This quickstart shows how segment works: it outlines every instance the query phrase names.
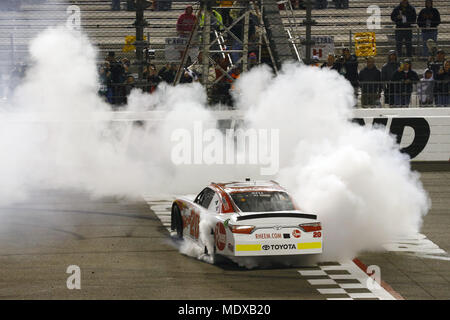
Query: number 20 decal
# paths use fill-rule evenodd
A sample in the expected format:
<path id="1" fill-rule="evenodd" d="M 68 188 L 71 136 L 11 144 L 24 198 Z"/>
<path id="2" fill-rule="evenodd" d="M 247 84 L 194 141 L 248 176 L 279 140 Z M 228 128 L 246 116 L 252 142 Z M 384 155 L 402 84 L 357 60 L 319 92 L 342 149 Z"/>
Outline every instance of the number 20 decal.
<path id="1" fill-rule="evenodd" d="M 322 236 L 320 231 L 316 231 L 318 232 L 314 232 L 313 235 L 314 238 L 320 238 Z"/>
<path id="2" fill-rule="evenodd" d="M 200 219 L 198 214 L 196 214 L 194 210 L 191 211 L 190 222 L 190 235 L 196 239 L 198 239 L 199 235 L 199 219 Z"/>

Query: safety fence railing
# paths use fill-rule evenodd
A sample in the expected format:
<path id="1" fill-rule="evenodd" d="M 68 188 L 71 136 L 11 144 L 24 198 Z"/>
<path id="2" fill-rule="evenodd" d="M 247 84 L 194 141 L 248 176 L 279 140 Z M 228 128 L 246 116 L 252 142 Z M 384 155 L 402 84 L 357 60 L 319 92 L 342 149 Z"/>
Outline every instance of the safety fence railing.
<path id="1" fill-rule="evenodd" d="M 358 85 L 354 87 L 359 107 L 436 107 L 445 107 L 450 106 L 450 90 L 450 80 L 436 80 L 423 78 L 414 80 L 390 81 L 385 82 L 379 81 L 359 81 Z"/>
<path id="2" fill-rule="evenodd" d="M 373 82 L 361 82 L 355 87 L 356 107 L 369 108 L 398 108 L 439 107 L 450 107 L 450 81 L 429 81 L 424 79 L 414 82 L 405 81 Z M 99 93 L 108 102 L 115 105 L 119 105 L 126 104 L 128 94 L 135 88 L 139 88 L 145 92 L 149 93 L 153 93 L 161 82 L 164 82 L 160 76 L 155 75 L 150 77 L 145 83 L 136 83 L 133 79 L 129 78 L 122 83 L 117 84 L 109 83 L 103 83 Z M 215 100 L 209 102 L 216 103 L 221 103 L 232 106 L 233 104 L 231 93 L 234 89 L 232 83 L 226 81 L 215 84 L 213 88 L 215 91 Z M 181 84 L 195 82 L 195 80 L 187 73 Z M 163 77 L 168 75 L 164 73 Z"/>
<path id="3" fill-rule="evenodd" d="M 440 107 L 450 107 L 450 80 L 442 81 L 421 79 L 414 81 L 393 81 L 383 82 L 379 81 L 369 82 L 359 82 L 354 88 L 356 103 L 355 107 L 364 108 L 401 108 Z M 147 74 L 144 81 L 140 83 L 133 75 L 125 75 L 123 81 L 119 82 L 112 82 L 109 76 L 101 76 L 100 81 L 98 94 L 111 104 L 118 107 L 127 104 L 127 98 L 133 89 L 137 88 L 147 93 L 152 94 L 160 87 L 161 83 L 166 82 L 170 84 L 176 73 L 177 66 L 170 67 L 159 70 L 153 69 L 154 70 Z M 214 95 L 214 99 L 210 103 L 221 103 L 229 106 L 233 105 L 231 94 L 234 89 L 232 82 L 228 81 L 222 81 L 213 85 Z M 10 83 L 0 82 L 0 98 L 7 99 L 14 89 Z M 198 81 L 192 73 L 187 70 L 180 81 L 180 85 Z"/>
<path id="4" fill-rule="evenodd" d="M 391 77 L 395 79 L 407 79 L 398 81 L 364 81 L 356 79 L 348 83 L 353 85 L 356 101 L 355 107 L 369 108 L 410 107 L 450 107 L 450 73 L 440 71 L 435 78 L 444 80 L 435 80 L 431 72 L 420 79 L 414 72 L 406 76 L 403 72 L 397 71 Z M 127 97 L 134 88 L 138 88 L 147 93 L 153 93 L 164 82 L 172 85 L 179 66 L 175 63 L 169 63 L 161 68 L 151 64 L 145 68 L 143 81 L 139 81 L 136 75 L 128 71 L 129 61 L 124 59 L 117 62 L 115 67 L 111 69 L 111 63 L 106 61 L 99 66 L 99 89 L 98 94 L 111 104 L 117 106 L 127 104 Z M 233 82 L 223 76 L 222 81 L 215 82 L 212 87 L 213 93 L 211 103 L 221 103 L 232 106 L 233 102 L 231 96 L 234 87 Z M 20 84 L 25 74 L 25 70 L 18 69 L 12 78 L 0 77 L 0 98 L 5 99 L 10 98 L 16 86 Z M 191 65 L 183 71 L 179 84 L 193 83 L 199 80 L 196 67 Z M 213 72 L 209 76 L 214 78 L 219 75 Z"/>

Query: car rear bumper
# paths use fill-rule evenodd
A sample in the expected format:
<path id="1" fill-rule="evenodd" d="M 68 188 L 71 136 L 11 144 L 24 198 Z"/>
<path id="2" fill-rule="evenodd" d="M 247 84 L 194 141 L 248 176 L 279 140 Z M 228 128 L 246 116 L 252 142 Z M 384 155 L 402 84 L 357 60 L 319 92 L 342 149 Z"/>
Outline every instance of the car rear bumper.
<path id="1" fill-rule="evenodd" d="M 314 254 L 318 254 L 322 253 L 322 241 L 315 240 L 310 242 L 288 242 L 276 241 L 270 242 L 266 241 L 257 243 L 253 242 L 237 242 L 234 246 L 234 256 L 266 256 L 289 255 Z"/>

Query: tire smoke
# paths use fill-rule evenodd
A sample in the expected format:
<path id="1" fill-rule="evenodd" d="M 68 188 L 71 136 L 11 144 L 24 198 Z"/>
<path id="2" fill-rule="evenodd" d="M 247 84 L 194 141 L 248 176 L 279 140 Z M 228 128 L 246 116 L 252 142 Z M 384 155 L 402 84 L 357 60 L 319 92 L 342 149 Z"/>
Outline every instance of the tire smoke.
<path id="1" fill-rule="evenodd" d="M 18 86 L 12 99 L 0 105 L 0 147 L 3 152 L 0 162 L 0 205 L 23 201 L 29 192 L 42 189 L 71 189 L 88 191 L 92 196 L 119 195 L 138 198 L 144 193 L 165 194 L 196 193 L 211 181 L 222 182 L 243 179 L 247 177 L 278 180 L 291 193 L 304 211 L 316 213 L 322 221 L 325 235 L 323 260 L 352 258 L 364 250 L 379 250 L 382 244 L 397 236 L 417 232 L 430 204 L 417 173 L 411 172 L 408 157 L 400 153 L 394 139 L 382 130 L 362 127 L 352 123 L 353 89 L 347 81 L 335 72 L 293 64 L 286 64 L 276 78 L 267 67 L 262 66 L 242 75 L 237 82 L 234 94 L 237 108 L 243 113 L 247 128 L 280 130 L 279 153 L 280 170 L 275 176 L 260 176 L 257 165 L 175 165 L 171 160 L 173 131 L 182 128 L 191 131 L 194 121 L 202 122 L 205 128 L 215 128 L 216 118 L 208 105 L 205 90 L 198 84 L 174 86 L 162 84 L 152 95 L 133 90 L 123 111 L 112 113 L 110 107 L 98 95 L 97 52 L 83 33 L 59 27 L 47 29 L 29 45 L 32 64 L 22 84 Z M 143 121 L 123 121 L 116 117 L 143 113 Z M 183 252 L 193 252 L 193 248 L 183 248 Z"/>

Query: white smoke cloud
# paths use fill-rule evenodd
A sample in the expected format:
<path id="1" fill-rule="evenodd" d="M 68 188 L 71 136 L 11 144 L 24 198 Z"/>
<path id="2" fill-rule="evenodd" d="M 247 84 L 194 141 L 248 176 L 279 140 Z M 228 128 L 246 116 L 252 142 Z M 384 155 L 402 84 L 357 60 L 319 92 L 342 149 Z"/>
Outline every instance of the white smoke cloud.
<path id="1" fill-rule="evenodd" d="M 397 236 L 414 233 L 420 229 L 423 217 L 429 210 L 429 199 L 421 184 L 418 173 L 411 173 L 408 157 L 400 152 L 393 138 L 383 131 L 351 123 L 353 100 L 353 89 L 345 79 L 333 71 L 295 65 L 285 65 L 282 72 L 275 78 L 267 79 L 267 71 L 263 68 L 242 77 L 238 86 L 242 90 L 237 102 L 248 109 L 247 118 L 251 126 L 280 128 L 282 168 L 277 178 L 294 196 L 304 211 L 317 213 L 324 227 L 324 249 L 323 260 L 350 259 L 363 250 L 380 250 L 382 245 Z"/>
<path id="2" fill-rule="evenodd" d="M 280 173 L 274 177 L 259 177 L 257 167 L 245 165 L 173 165 L 170 157 L 173 144 L 170 138 L 175 129 L 185 128 L 191 131 L 194 121 L 201 121 L 206 128 L 215 125 L 214 117 L 207 105 L 205 92 L 199 84 L 177 86 L 161 85 L 153 95 L 132 91 L 125 112 L 162 111 L 157 121 L 148 121 L 143 125 L 130 126 L 127 121 L 112 121 L 116 116 L 97 94 L 98 84 L 96 62 L 96 50 L 82 33 L 61 28 L 53 28 L 44 32 L 31 43 L 30 51 L 33 62 L 25 80 L 17 89 L 12 100 L 1 107 L 4 111 L 0 115 L 0 147 L 3 152 L 0 162 L 0 205 L 25 199 L 28 192 L 38 189 L 79 189 L 88 191 L 94 196 L 118 194 L 137 198 L 144 193 L 169 193 L 176 194 L 197 192 L 211 181 L 228 181 L 247 177 L 268 179 L 276 178 L 290 191 L 305 211 L 317 213 L 323 222 L 325 238 L 323 259 L 353 258 L 360 251 L 379 249 L 382 243 L 400 234 L 418 231 L 429 206 L 429 200 L 421 185 L 418 175 L 411 172 L 407 158 L 399 152 L 394 140 L 384 132 L 358 126 L 347 121 L 352 117 L 353 94 L 352 87 L 336 72 L 295 65 L 286 65 L 280 75 L 274 77 L 267 67 L 256 68 L 239 79 L 236 89 L 237 107 L 246 112 L 245 119 L 249 128 L 280 129 Z M 192 254 L 199 251 L 190 247 L 181 249 Z"/>

